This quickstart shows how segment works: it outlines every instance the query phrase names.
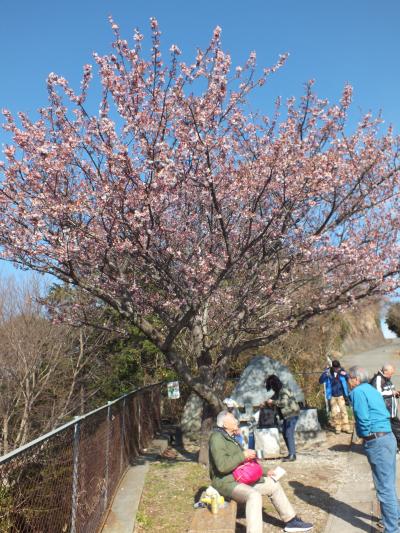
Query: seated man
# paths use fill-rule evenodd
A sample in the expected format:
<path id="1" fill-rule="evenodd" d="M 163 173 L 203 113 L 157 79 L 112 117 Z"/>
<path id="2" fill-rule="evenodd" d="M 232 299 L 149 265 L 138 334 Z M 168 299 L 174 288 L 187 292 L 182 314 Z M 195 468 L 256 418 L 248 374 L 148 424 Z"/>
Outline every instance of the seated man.
<path id="1" fill-rule="evenodd" d="M 265 478 L 261 478 L 260 482 L 250 486 L 235 481 L 232 472 L 236 467 L 247 459 L 254 459 L 256 454 L 254 450 L 244 450 L 234 438 L 238 431 L 238 422 L 234 416 L 227 411 L 222 411 L 217 417 L 217 428 L 212 432 L 209 443 L 209 453 L 210 475 L 212 486 L 223 496 L 234 500 L 239 503 L 246 503 L 246 511 L 247 533 L 262 533 L 263 529 L 262 510 L 262 495 L 268 495 L 285 524 L 284 531 L 289 532 L 311 531 L 313 525 L 302 521 L 296 514 L 292 506 L 288 500 L 279 482 L 275 482 L 270 476 L 274 471 L 268 471 Z"/>

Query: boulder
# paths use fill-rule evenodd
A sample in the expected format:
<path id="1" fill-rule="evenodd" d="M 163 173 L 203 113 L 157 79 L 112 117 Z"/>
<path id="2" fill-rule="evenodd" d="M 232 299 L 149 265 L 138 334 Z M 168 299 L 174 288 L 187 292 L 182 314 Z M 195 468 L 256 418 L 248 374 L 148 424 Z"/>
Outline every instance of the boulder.
<path id="1" fill-rule="evenodd" d="M 264 458 L 270 458 L 279 457 L 281 453 L 280 444 L 280 439 L 279 432 L 278 428 L 270 428 L 266 429 L 257 429 L 254 431 L 255 443 L 255 450 L 262 450 L 264 454 Z"/>
<path id="2" fill-rule="evenodd" d="M 273 374 L 277 375 L 285 386 L 292 390 L 298 402 L 304 402 L 304 395 L 293 375 L 287 367 L 281 363 L 266 356 L 257 356 L 252 359 L 244 370 L 238 383 L 229 397 L 235 400 L 244 413 L 241 413 L 241 419 L 245 420 L 250 418 L 255 406 L 257 407 L 273 395 L 272 391 L 267 392 L 265 385 L 265 380 L 268 376 Z"/>
<path id="3" fill-rule="evenodd" d="M 269 398 L 273 395 L 272 391 L 267 392 L 265 385 L 265 380 L 268 376 L 273 374 L 277 375 L 285 386 L 292 390 L 298 402 L 304 403 L 304 394 L 290 370 L 283 364 L 266 356 L 257 356 L 252 359 L 244 370 L 239 381 L 230 396 L 230 397 L 236 401 L 239 407 L 239 415 L 242 432 L 250 432 L 256 427 L 258 420 L 258 407 Z M 301 409 L 298 422 L 296 426 L 296 432 L 299 440 L 306 441 L 321 437 L 321 428 L 319 423 L 316 409 Z M 249 427 L 245 429 L 247 423 Z"/>

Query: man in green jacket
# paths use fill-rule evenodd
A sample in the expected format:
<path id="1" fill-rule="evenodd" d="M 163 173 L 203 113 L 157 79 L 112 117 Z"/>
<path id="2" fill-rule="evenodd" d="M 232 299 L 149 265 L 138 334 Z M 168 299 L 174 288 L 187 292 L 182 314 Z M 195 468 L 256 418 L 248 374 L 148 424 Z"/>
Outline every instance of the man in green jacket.
<path id="1" fill-rule="evenodd" d="M 234 416 L 227 411 L 222 411 L 217 417 L 217 427 L 211 434 L 209 444 L 209 455 L 210 475 L 212 486 L 224 497 L 246 504 L 246 511 L 247 533 L 262 533 L 263 529 L 262 512 L 262 495 L 267 495 L 271 500 L 281 518 L 285 523 L 284 532 L 310 531 L 314 525 L 304 522 L 298 517 L 278 481 L 272 479 L 273 471 L 269 469 L 261 480 L 252 486 L 236 482 L 232 473 L 235 468 L 246 460 L 255 459 L 255 450 L 243 450 L 239 443 L 233 437 L 239 433 L 238 422 Z"/>

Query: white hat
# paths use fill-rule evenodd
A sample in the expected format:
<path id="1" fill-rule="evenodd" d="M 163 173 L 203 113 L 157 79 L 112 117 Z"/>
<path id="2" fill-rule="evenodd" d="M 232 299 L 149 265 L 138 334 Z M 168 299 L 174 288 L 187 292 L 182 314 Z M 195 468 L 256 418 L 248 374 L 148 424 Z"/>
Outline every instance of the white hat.
<path id="1" fill-rule="evenodd" d="M 238 405 L 236 401 L 231 398 L 226 398 L 223 400 L 223 404 L 229 409 L 230 408 L 238 408 Z"/>

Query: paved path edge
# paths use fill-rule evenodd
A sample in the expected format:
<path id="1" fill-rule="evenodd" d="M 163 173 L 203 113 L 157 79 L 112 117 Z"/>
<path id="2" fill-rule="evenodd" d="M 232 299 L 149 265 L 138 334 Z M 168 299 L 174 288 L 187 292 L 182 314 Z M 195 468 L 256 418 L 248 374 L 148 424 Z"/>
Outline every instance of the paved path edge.
<path id="1" fill-rule="evenodd" d="M 167 439 L 156 439 L 149 448 L 146 454 L 137 458 L 134 465 L 128 467 L 120 482 L 112 502 L 112 504 L 103 527 L 99 533 L 133 533 L 135 526 L 137 514 L 147 473 L 149 469 L 149 462 L 159 453 L 165 450 L 168 445 Z"/>

